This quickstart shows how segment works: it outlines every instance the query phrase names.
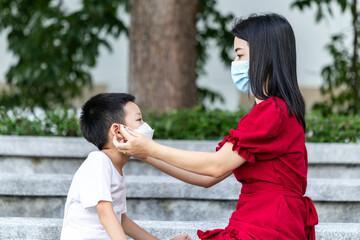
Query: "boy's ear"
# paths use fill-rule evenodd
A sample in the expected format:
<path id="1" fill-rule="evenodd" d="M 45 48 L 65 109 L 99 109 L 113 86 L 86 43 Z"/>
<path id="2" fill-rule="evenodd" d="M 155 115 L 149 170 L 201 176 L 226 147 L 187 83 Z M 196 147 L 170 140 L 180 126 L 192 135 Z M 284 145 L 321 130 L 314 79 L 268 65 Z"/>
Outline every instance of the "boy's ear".
<path id="1" fill-rule="evenodd" d="M 120 125 L 115 123 L 113 124 L 112 125 L 110 129 L 110 131 L 112 135 L 117 137 L 118 141 L 119 140 L 125 139 L 123 135 L 121 134 L 120 129 Z"/>

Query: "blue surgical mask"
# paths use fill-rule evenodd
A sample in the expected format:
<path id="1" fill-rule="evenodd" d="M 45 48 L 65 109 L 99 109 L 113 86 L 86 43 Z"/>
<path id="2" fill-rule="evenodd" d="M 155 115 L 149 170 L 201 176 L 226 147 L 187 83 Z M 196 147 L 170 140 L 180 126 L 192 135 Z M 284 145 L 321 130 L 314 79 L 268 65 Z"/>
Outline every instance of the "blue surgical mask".
<path id="1" fill-rule="evenodd" d="M 231 74 L 233 81 L 235 85 L 239 90 L 240 92 L 248 94 L 248 93 L 252 94 L 251 88 L 250 86 L 248 73 L 249 67 L 249 61 L 245 61 L 247 60 L 243 61 L 233 61 L 231 67 Z"/>

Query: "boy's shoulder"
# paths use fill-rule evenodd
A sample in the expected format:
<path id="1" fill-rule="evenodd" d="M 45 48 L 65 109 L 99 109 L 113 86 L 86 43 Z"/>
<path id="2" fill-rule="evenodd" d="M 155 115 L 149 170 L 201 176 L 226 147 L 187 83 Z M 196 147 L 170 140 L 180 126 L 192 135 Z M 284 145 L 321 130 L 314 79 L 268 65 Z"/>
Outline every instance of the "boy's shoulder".
<path id="1" fill-rule="evenodd" d="M 96 160 L 94 159 L 106 161 L 111 161 L 110 159 L 104 152 L 100 151 L 93 151 L 89 153 L 85 161 L 90 160 Z"/>
<path id="2" fill-rule="evenodd" d="M 101 151 L 95 150 L 97 151 L 93 151 L 89 153 L 86 159 L 92 159 L 97 158 L 106 159 L 106 160 L 110 158 L 107 155 Z"/>
<path id="3" fill-rule="evenodd" d="M 112 171 L 111 161 L 107 156 L 106 154 L 100 151 L 89 152 L 88 156 L 77 170 L 74 175 L 72 182 L 72 184 L 76 185 L 80 183 L 88 182 L 90 178 L 91 179 L 107 176 L 112 176 L 113 170 Z"/>
<path id="4" fill-rule="evenodd" d="M 78 171 L 81 170 L 86 170 L 96 168 L 101 168 L 105 167 L 109 169 L 111 169 L 111 161 L 108 156 L 104 153 L 100 151 L 92 151 L 94 152 L 90 152 L 87 157 L 84 161 L 80 167 Z"/>

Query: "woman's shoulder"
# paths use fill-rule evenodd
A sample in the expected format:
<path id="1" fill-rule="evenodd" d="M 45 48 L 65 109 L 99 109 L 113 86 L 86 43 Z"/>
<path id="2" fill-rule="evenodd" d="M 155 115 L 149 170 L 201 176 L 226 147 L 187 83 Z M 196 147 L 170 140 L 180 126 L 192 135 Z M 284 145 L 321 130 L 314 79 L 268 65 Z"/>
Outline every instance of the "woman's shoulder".
<path id="1" fill-rule="evenodd" d="M 272 122 L 276 121 L 277 123 L 281 122 L 286 118 L 287 114 L 287 107 L 286 103 L 282 98 L 276 97 L 270 97 L 255 105 L 249 113 L 242 118 L 238 124 L 238 125 L 242 125 L 247 124 L 256 125 L 256 123 L 263 124 Z"/>
<path id="2" fill-rule="evenodd" d="M 239 122 L 237 130 L 231 130 L 230 135 L 234 138 L 242 139 L 243 144 L 245 142 L 249 145 L 263 144 L 267 141 L 272 142 L 276 142 L 275 138 L 277 138 L 282 132 L 282 131 L 286 126 L 286 113 L 285 115 L 286 106 L 285 101 L 280 98 L 275 97 L 271 97 L 259 103 L 252 109 L 248 115 Z"/>
<path id="3" fill-rule="evenodd" d="M 259 108 L 263 109 L 266 108 L 279 108 L 281 109 L 286 108 L 286 104 L 285 100 L 279 97 L 269 97 L 269 98 L 262 101 L 254 106 L 254 109 Z"/>
<path id="4" fill-rule="evenodd" d="M 284 99 L 283 99 L 279 97 L 271 97 L 267 99 L 266 99 L 259 103 L 255 105 L 249 114 L 256 116 L 261 115 L 265 116 L 268 115 L 272 115 L 274 118 L 278 113 L 278 115 L 282 115 L 287 113 L 287 105 Z"/>

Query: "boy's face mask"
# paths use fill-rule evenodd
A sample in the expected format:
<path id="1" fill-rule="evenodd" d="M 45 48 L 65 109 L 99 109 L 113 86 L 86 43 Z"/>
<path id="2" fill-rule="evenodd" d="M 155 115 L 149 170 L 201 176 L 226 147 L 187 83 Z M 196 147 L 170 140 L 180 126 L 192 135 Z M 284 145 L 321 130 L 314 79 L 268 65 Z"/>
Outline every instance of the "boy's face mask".
<path id="1" fill-rule="evenodd" d="M 142 134 L 151 139 L 153 138 L 154 131 L 145 121 L 139 128 L 135 129 L 133 129 L 127 126 L 126 127 L 138 133 Z M 118 127 L 120 128 L 120 124 L 116 124 L 119 125 Z M 120 134 L 120 132 L 117 133 Z"/>
<path id="2" fill-rule="evenodd" d="M 151 139 L 153 138 L 154 131 L 145 121 L 138 129 L 134 129 L 134 131 L 142 134 L 146 136 Z"/>

